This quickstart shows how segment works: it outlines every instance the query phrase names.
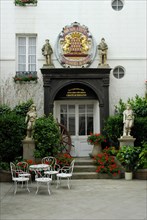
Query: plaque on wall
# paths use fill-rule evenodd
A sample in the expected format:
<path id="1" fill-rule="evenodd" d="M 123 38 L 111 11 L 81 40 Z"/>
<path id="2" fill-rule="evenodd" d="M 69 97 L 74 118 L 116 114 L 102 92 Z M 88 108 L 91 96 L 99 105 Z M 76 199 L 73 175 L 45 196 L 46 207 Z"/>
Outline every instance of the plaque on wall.
<path id="1" fill-rule="evenodd" d="M 58 60 L 63 67 L 78 67 L 86 67 L 90 65 L 94 59 L 96 52 L 96 47 L 95 42 L 91 34 L 86 26 L 81 26 L 79 23 L 75 22 L 68 26 L 65 26 L 61 32 L 58 36 L 56 44 L 56 55 Z"/>

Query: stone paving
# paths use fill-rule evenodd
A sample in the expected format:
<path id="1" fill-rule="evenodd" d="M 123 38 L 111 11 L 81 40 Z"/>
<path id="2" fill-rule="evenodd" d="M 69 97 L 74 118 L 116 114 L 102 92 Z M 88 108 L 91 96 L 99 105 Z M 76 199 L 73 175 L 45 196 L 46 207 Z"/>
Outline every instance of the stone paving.
<path id="1" fill-rule="evenodd" d="M 146 209 L 147 205 L 147 201 L 146 180 L 135 180 L 127 181 L 123 179 L 116 180 L 106 179 L 93 179 L 91 180 L 72 180 L 72 186 L 70 190 L 67 188 L 66 181 L 63 180 L 60 188 L 56 189 L 55 182 L 51 186 L 51 191 L 52 193 L 49 197 L 46 186 L 42 186 L 39 191 L 37 195 L 35 195 L 36 188 L 36 184 L 34 181 L 29 187 L 31 192 L 29 193 L 23 189 L 19 187 L 16 195 L 13 194 L 13 187 L 12 183 L 1 183 L 0 187 L 1 197 L 1 209 L 0 220 L 46 220 L 50 219 L 55 220 L 76 220 L 74 219 L 81 220 L 128 220 L 147 220 L 147 214 Z"/>

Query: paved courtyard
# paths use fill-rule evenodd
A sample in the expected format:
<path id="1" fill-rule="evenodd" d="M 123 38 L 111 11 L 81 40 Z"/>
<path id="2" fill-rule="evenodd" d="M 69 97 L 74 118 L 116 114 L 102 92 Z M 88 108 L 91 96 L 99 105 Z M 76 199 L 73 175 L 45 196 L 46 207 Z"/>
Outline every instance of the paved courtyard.
<path id="1" fill-rule="evenodd" d="M 59 220 L 65 219 L 72 220 L 83 220 L 81 219 L 90 220 L 147 220 L 147 214 L 146 210 L 147 204 L 147 193 L 146 189 L 147 183 L 145 180 L 137 180 L 127 181 L 123 179 L 116 180 L 106 179 L 93 179 L 91 180 L 72 180 L 72 186 L 70 190 L 67 188 L 65 180 L 63 181 L 61 187 L 57 189 L 55 184 L 51 184 L 51 189 L 52 193 L 49 197 L 46 186 L 42 186 L 39 191 L 37 195 L 35 195 L 36 188 L 36 184 L 33 182 L 29 187 L 31 192 L 29 193 L 23 189 L 19 188 L 16 195 L 14 197 L 13 191 L 13 187 L 12 183 L 1 183 L 0 187 L 1 197 L 1 209 L 0 220 L 46 220 L 50 219 L 54 220 L 58 219 Z"/>

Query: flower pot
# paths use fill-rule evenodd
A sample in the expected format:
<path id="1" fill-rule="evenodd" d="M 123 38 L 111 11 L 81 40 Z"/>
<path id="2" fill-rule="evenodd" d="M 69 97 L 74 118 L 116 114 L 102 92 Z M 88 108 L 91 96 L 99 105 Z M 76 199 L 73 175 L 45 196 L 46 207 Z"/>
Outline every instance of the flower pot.
<path id="1" fill-rule="evenodd" d="M 132 180 L 133 176 L 133 173 L 131 172 L 125 172 L 125 180 Z"/>
<path id="2" fill-rule="evenodd" d="M 93 146 L 92 155 L 93 157 L 102 152 L 102 149 L 101 144 L 98 144 Z"/>

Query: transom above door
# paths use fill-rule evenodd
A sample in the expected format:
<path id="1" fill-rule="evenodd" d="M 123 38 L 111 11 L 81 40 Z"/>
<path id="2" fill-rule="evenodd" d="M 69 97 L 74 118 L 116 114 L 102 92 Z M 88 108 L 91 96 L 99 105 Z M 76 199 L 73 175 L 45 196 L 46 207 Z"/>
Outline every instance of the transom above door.
<path id="1" fill-rule="evenodd" d="M 78 157 L 81 156 L 88 156 L 92 149 L 92 146 L 87 144 L 87 136 L 92 132 L 99 132 L 100 128 L 99 112 L 99 108 L 98 101 L 94 100 L 64 100 L 62 101 L 55 101 L 54 104 L 54 114 L 55 118 L 57 118 L 59 122 L 65 126 L 71 135 L 72 143 L 74 146 L 72 149 L 71 154 Z"/>

